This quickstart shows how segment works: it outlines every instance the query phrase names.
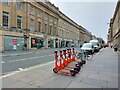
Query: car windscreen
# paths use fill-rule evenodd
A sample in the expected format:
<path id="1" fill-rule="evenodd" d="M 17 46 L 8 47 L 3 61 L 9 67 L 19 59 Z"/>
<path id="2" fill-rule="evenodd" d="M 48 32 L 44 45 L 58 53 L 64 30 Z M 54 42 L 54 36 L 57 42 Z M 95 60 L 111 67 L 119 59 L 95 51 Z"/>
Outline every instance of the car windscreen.
<path id="1" fill-rule="evenodd" d="M 98 47 L 98 43 L 96 42 L 90 42 L 94 45 L 92 46 L 96 46 L 97 45 Z"/>
<path id="2" fill-rule="evenodd" d="M 91 48 L 91 45 L 89 44 L 83 44 L 82 48 Z"/>

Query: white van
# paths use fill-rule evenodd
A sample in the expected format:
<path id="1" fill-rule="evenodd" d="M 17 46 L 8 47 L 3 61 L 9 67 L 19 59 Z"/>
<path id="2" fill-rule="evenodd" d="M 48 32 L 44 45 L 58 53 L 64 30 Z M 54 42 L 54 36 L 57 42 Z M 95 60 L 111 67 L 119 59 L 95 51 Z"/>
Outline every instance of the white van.
<path id="1" fill-rule="evenodd" d="M 95 53 L 96 52 L 99 52 L 100 46 L 98 40 L 90 40 L 89 43 L 92 43 L 94 48 Z"/>

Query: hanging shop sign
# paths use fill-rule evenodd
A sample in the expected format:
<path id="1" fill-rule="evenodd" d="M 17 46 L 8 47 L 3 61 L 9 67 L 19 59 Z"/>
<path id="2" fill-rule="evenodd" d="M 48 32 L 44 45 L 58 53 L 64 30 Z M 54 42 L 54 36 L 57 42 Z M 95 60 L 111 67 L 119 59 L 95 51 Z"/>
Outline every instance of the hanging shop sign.
<path id="1" fill-rule="evenodd" d="M 32 39 L 32 44 L 35 44 L 35 39 Z"/>
<path id="2" fill-rule="evenodd" d="M 15 37 L 13 40 L 13 45 L 17 45 L 17 39 Z"/>

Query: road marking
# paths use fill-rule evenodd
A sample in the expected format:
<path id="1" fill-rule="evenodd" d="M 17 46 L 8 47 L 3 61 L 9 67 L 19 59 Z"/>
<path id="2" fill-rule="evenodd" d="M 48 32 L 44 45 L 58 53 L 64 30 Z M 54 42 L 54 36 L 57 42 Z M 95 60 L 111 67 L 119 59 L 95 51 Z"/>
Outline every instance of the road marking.
<path id="1" fill-rule="evenodd" d="M 15 60 L 8 61 L 5 63 L 9 63 L 18 61 L 22 61 L 34 59 L 41 58 L 42 57 L 53 56 L 55 54 L 51 54 L 49 55 L 39 56 L 37 57 L 27 58 Z"/>
<path id="2" fill-rule="evenodd" d="M 21 68 L 18 68 L 18 70 L 23 71 L 25 69 Z"/>
<path id="3" fill-rule="evenodd" d="M 0 56 L 3 56 L 1 57 L 6 56 L 14 56 L 27 54 L 34 53 L 32 52 L 26 52 L 28 53 L 23 53 L 13 54 L 1 55 Z"/>
<path id="4" fill-rule="evenodd" d="M 15 71 L 9 74 L 8 74 L 1 76 L 0 75 L 0 79 L 12 76 L 13 75 L 21 72 L 26 71 L 37 68 L 44 66 L 50 65 L 51 64 L 55 62 L 56 61 L 52 61 L 47 63 L 46 63 L 34 66 L 24 69 L 20 71 Z"/>
<path id="5" fill-rule="evenodd" d="M 1 63 L 6 63 L 3 61 L 1 61 Z"/>

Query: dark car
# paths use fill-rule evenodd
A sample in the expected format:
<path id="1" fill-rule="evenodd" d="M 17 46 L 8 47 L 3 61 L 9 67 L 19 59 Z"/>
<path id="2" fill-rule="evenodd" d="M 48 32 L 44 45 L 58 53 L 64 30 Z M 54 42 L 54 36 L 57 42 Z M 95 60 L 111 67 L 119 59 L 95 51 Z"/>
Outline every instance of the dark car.
<path id="1" fill-rule="evenodd" d="M 43 47 L 44 46 L 40 43 L 36 43 L 34 46 L 38 49 Z"/>

